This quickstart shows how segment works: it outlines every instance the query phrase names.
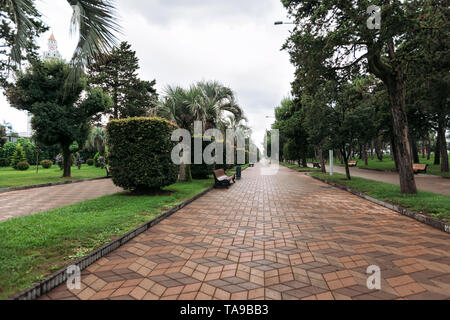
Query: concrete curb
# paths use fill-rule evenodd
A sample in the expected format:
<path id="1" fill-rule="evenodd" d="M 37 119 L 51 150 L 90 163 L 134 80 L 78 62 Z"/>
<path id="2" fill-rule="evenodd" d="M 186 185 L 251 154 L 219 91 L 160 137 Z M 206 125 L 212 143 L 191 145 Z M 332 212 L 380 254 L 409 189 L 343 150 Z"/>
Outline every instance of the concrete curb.
<path id="1" fill-rule="evenodd" d="M 87 256 L 77 260 L 71 264 L 79 267 L 81 271 L 98 260 L 114 250 L 120 247 L 132 239 L 141 234 L 170 216 L 187 205 L 201 197 L 215 188 L 211 187 L 202 192 L 174 207 L 165 213 L 125 234 L 119 238 L 95 250 Z M 8 300 L 34 300 L 47 293 L 67 280 L 67 266 L 49 276 L 37 284 L 32 286 L 9 298 Z"/>
<path id="2" fill-rule="evenodd" d="M 387 208 L 414 219 L 418 221 L 445 232 L 450 234 L 450 225 L 417 212 L 413 211 L 401 206 L 392 204 L 384 201 L 379 200 L 369 196 L 364 193 L 357 191 L 353 189 L 334 182 L 331 182 L 308 174 L 306 174 L 312 178 L 337 188 L 348 192 L 379 205 Z"/>
<path id="3" fill-rule="evenodd" d="M 0 189 L 0 193 L 5 193 L 14 191 L 18 191 L 31 189 L 47 187 L 54 186 L 70 184 L 75 183 L 85 182 L 99 180 L 108 179 L 112 177 L 98 177 L 100 178 L 95 178 L 76 180 L 68 181 L 52 183 L 33 185 L 25 186 L 8 188 L 4 188 Z"/>

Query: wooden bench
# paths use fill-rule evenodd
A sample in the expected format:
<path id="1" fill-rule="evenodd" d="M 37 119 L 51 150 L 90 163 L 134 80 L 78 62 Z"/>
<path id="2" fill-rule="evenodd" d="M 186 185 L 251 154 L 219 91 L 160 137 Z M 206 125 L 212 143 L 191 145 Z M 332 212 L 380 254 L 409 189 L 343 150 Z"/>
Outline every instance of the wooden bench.
<path id="1" fill-rule="evenodd" d="M 231 182 L 235 183 L 235 175 L 229 176 L 226 175 L 224 169 L 217 169 L 219 170 L 214 170 L 213 173 L 215 181 L 215 186 L 225 186 L 227 187 L 231 185 Z"/>
<path id="2" fill-rule="evenodd" d="M 413 164 L 413 168 L 414 174 L 422 173 L 426 173 L 428 165 L 429 164 Z"/>
<path id="3" fill-rule="evenodd" d="M 349 167 L 356 167 L 357 165 L 357 161 L 350 161 L 348 164 Z"/>

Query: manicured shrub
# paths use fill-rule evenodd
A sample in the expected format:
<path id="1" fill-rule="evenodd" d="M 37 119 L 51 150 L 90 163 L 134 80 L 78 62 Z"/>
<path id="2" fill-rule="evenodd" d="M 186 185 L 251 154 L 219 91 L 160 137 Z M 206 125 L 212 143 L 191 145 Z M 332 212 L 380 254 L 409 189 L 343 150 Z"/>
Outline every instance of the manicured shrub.
<path id="1" fill-rule="evenodd" d="M 26 156 L 25 152 L 23 148 L 20 144 L 17 144 L 16 147 L 15 151 L 11 159 L 11 167 L 15 168 L 13 169 L 18 169 L 17 166 L 18 163 L 23 162 L 27 162 Z"/>
<path id="2" fill-rule="evenodd" d="M 44 169 L 48 169 L 52 167 L 53 163 L 51 160 L 42 160 L 40 164 L 41 164 L 41 165 Z"/>
<path id="3" fill-rule="evenodd" d="M 25 171 L 29 169 L 30 167 L 29 163 L 25 161 L 26 162 L 20 162 L 16 164 L 16 169 L 21 171 Z"/>
<path id="4" fill-rule="evenodd" d="M 92 159 L 87 159 L 87 161 L 86 162 L 88 166 L 93 166 L 94 164 L 94 160 Z"/>
<path id="5" fill-rule="evenodd" d="M 171 159 L 171 152 L 176 143 L 171 141 L 171 135 L 173 131 L 177 129 L 176 125 L 162 118 L 155 117 L 151 118 L 130 118 L 118 120 L 114 120 L 108 123 L 107 130 L 109 140 L 109 154 L 108 158 L 112 177 L 115 184 L 127 190 L 143 191 L 155 189 L 170 185 L 176 182 L 178 174 L 178 166 L 174 164 Z"/>

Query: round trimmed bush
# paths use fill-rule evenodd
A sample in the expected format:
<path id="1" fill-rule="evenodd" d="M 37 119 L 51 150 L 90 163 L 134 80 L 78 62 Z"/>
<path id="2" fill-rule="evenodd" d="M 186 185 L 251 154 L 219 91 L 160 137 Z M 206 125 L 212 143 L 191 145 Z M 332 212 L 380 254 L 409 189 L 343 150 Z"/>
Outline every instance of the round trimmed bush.
<path id="1" fill-rule="evenodd" d="M 108 139 L 109 143 L 109 160 L 110 170 L 114 184 L 127 190 L 140 191 L 153 190 L 176 183 L 178 174 L 178 166 L 173 163 L 171 159 L 171 152 L 177 143 L 170 140 L 172 132 L 178 128 L 176 125 L 169 121 L 158 117 L 146 118 L 130 118 L 110 121 L 107 126 Z"/>
<path id="2" fill-rule="evenodd" d="M 41 164 L 41 165 L 44 169 L 48 169 L 52 167 L 53 163 L 51 160 L 42 160 L 40 164 Z"/>
<path id="3" fill-rule="evenodd" d="M 25 171 L 29 169 L 30 167 L 29 163 L 27 162 L 20 162 L 16 164 L 16 169 L 21 171 Z"/>
<path id="4" fill-rule="evenodd" d="M 87 161 L 86 162 L 88 166 L 93 166 L 94 164 L 94 160 L 92 159 L 87 159 Z"/>

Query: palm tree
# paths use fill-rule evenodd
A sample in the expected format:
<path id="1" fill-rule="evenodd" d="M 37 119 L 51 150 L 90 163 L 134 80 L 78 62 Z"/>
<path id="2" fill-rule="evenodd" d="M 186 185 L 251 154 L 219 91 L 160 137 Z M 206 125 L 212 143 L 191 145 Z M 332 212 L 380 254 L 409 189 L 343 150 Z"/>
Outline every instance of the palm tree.
<path id="1" fill-rule="evenodd" d="M 71 61 L 72 69 L 71 76 L 74 79 L 80 75 L 83 69 L 91 59 L 108 51 L 116 44 L 116 39 L 115 32 L 119 32 L 120 28 L 117 23 L 117 19 L 114 0 L 66 0 L 73 10 L 73 14 L 71 22 L 71 33 L 79 32 L 79 39 Z M 31 11 L 40 22 L 40 14 L 34 8 L 34 4 L 35 0 L 0 0 L 3 10 L 9 14 L 10 20 L 14 23 L 16 31 L 11 51 L 10 57 L 15 63 L 19 64 L 22 56 L 22 51 L 27 44 L 28 36 L 36 26 L 34 22 L 28 17 Z"/>
<path id="2" fill-rule="evenodd" d="M 174 122 L 181 128 L 188 130 L 192 133 L 193 129 L 194 121 L 202 121 L 204 129 L 208 129 L 217 127 L 221 128 L 224 120 L 226 113 L 230 113 L 238 119 L 244 119 L 242 109 L 237 105 L 232 90 L 213 80 L 208 82 L 199 82 L 186 90 L 178 86 L 172 87 L 170 86 L 166 88 L 164 97 L 160 101 L 155 111 L 155 114 L 166 118 Z M 180 167 L 180 181 L 190 180 L 190 166 L 181 164 Z"/>

